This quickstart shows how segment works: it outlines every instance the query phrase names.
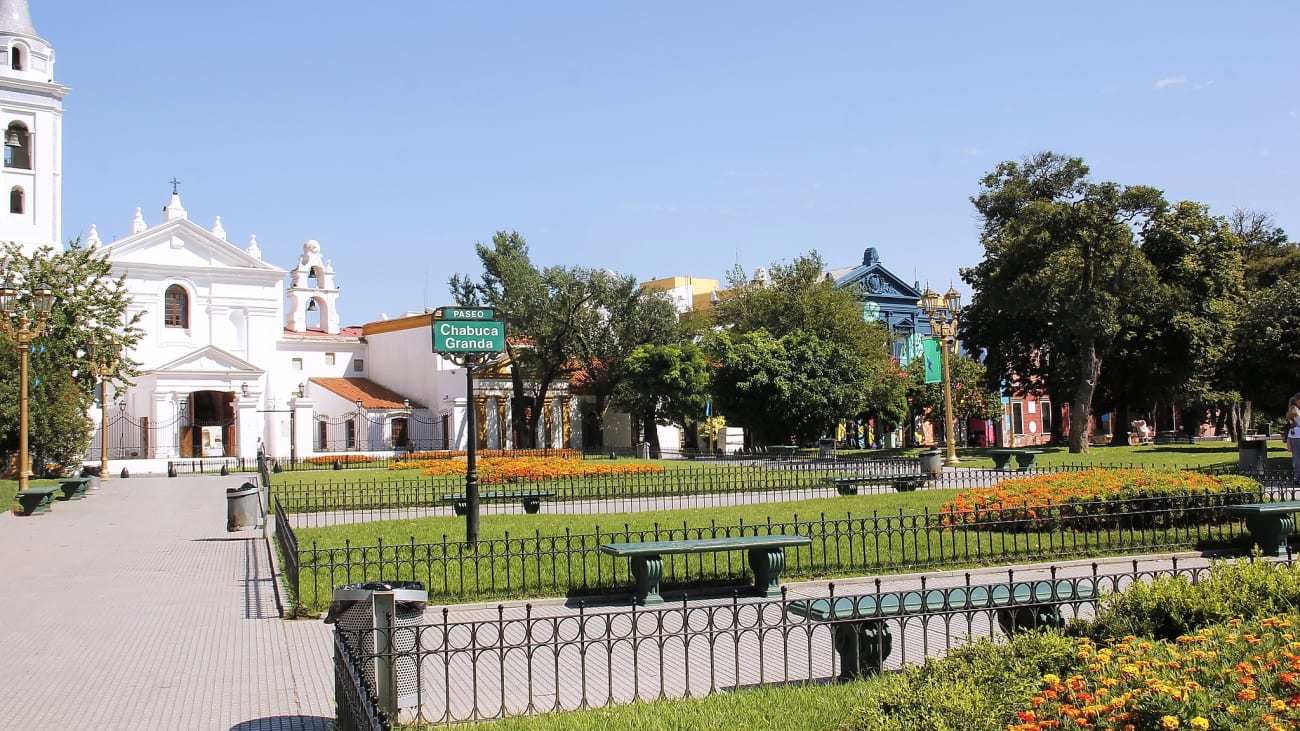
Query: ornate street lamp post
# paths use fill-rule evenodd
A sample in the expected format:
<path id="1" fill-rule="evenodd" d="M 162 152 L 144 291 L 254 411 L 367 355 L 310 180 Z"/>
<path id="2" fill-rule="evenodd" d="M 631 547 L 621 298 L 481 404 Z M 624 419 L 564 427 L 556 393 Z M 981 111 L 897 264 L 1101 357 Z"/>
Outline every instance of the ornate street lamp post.
<path id="1" fill-rule="evenodd" d="M 19 414 L 20 422 L 18 475 L 20 492 L 28 489 L 30 466 L 28 435 L 28 406 L 27 379 L 30 343 L 44 331 L 54 298 L 54 292 L 46 285 L 38 285 L 30 291 L 30 300 L 36 314 L 34 323 L 25 309 L 20 311 L 18 307 L 19 291 L 8 281 L 0 286 L 0 329 L 12 339 L 19 351 L 20 360 L 19 377 Z"/>
<path id="2" fill-rule="evenodd" d="M 92 335 L 89 355 L 93 374 L 98 378 L 101 392 L 100 396 L 101 406 L 101 454 L 100 481 L 109 480 L 108 459 L 107 453 L 108 399 L 107 386 L 108 378 L 114 371 L 118 356 L 116 345 L 111 336 L 109 336 L 107 345 L 101 348 Z"/>
<path id="3" fill-rule="evenodd" d="M 929 318 L 930 327 L 936 338 L 942 343 L 941 358 L 945 413 L 945 437 L 947 448 L 944 462 L 945 466 L 955 466 L 960 463 L 957 457 L 953 421 L 953 407 L 949 352 L 955 343 L 962 297 L 953 287 L 942 297 L 927 286 L 918 304 Z"/>
<path id="4" fill-rule="evenodd" d="M 363 399 L 359 396 L 355 401 L 357 412 L 356 426 L 354 432 L 354 446 L 357 451 L 361 451 L 361 437 L 363 420 Z"/>

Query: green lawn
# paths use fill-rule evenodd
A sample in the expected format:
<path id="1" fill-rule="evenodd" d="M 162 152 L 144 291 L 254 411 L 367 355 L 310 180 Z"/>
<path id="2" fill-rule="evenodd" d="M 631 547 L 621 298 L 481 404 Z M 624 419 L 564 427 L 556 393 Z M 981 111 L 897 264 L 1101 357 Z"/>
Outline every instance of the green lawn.
<path id="1" fill-rule="evenodd" d="M 296 530 L 301 566 L 298 603 L 316 612 L 324 608 L 335 585 L 375 580 L 415 580 L 423 583 L 435 603 L 623 592 L 629 584 L 628 563 L 599 553 L 602 543 L 737 535 L 737 526 L 759 526 L 756 532 L 797 533 L 811 537 L 811 546 L 787 550 L 784 578 L 801 580 L 1110 555 L 1226 544 L 1237 532 L 1231 525 L 1192 526 L 1138 519 L 1113 529 L 1024 531 L 952 530 L 930 518 L 957 490 L 937 490 L 823 498 L 800 501 L 623 514 L 579 515 L 484 514 L 477 551 L 464 546 L 465 518 L 447 517 L 362 523 Z M 750 576 L 744 552 L 665 556 L 664 586 L 730 586 Z"/>

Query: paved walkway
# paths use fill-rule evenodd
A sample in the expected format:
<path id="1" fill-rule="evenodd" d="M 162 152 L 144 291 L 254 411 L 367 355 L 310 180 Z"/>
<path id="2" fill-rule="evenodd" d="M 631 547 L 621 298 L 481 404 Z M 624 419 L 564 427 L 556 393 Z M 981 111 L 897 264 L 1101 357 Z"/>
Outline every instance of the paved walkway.
<path id="1" fill-rule="evenodd" d="M 333 671 L 329 627 L 318 621 L 279 620 L 261 529 L 227 533 L 225 488 L 241 485 L 242 476 L 212 477 L 112 479 L 82 501 L 57 502 L 49 514 L 27 517 L 0 514 L 0 585 L 0 727 L 22 729 L 195 729 L 265 731 L 326 729 L 333 717 Z"/>

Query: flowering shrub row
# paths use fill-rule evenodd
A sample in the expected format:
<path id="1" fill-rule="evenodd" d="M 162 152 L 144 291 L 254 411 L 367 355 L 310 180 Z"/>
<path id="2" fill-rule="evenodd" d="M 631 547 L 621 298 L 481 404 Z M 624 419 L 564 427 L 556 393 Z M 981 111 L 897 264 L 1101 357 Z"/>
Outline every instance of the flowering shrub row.
<path id="1" fill-rule="evenodd" d="M 1095 530 L 1140 525 L 1169 527 L 1196 522 L 1212 522 L 1224 519 L 1222 512 L 1209 510 L 1230 503 L 1248 501 L 1258 494 L 1261 485 L 1253 479 L 1234 475 L 1216 476 L 1181 470 L 1092 470 L 1007 479 L 993 486 L 962 491 L 939 509 L 943 525 L 1005 530 Z"/>
<path id="2" fill-rule="evenodd" d="M 1256 729 L 1272 731 L 1300 728 L 1300 646 L 1295 629 L 1300 616 L 1289 614 L 1248 621 L 1236 619 L 1167 641 L 1156 641 L 1130 636 L 1097 644 L 1086 638 L 1079 639 L 1077 657 L 1080 667 L 1066 679 L 1052 673 L 1042 675 L 1042 687 L 1018 715 L 1018 722 L 1008 725 L 1008 731 L 1038 731 L 1042 729 L 1114 729 L 1124 731 L 1140 729 L 1196 729 Z"/>
<path id="3" fill-rule="evenodd" d="M 481 483 L 490 483 L 535 481 L 594 476 L 623 476 L 664 472 L 664 467 L 650 464 L 594 462 L 558 457 L 513 457 L 487 457 L 476 462 L 477 475 Z M 465 470 L 464 462 L 442 459 L 405 463 L 405 469 L 421 468 L 423 474 L 432 476 L 462 474 Z"/>
<path id="4" fill-rule="evenodd" d="M 345 464 L 360 464 L 372 462 L 376 459 L 372 456 L 361 454 L 346 454 L 344 455 L 323 455 L 304 458 L 302 461 L 313 464 L 333 464 L 337 462 Z"/>
<path id="5" fill-rule="evenodd" d="M 475 458 L 502 457 L 557 457 L 563 459 L 571 459 L 580 458 L 584 455 L 581 450 L 573 449 L 523 449 L 513 450 L 491 449 L 477 449 Z M 389 469 L 408 469 L 419 466 L 413 463 L 441 460 L 464 459 L 468 453 L 464 450 L 439 450 L 437 451 L 415 452 L 404 455 L 402 459 L 393 463 Z"/>

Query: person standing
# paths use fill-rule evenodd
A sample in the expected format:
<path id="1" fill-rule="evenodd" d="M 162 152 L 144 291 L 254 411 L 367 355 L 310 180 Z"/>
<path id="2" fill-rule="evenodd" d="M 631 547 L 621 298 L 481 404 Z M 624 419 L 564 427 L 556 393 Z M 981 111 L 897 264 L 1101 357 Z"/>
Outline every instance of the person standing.
<path id="1" fill-rule="evenodd" d="M 1286 443 L 1291 455 L 1293 474 L 1293 479 L 1300 480 L 1300 394 L 1296 394 L 1290 401 L 1286 416 L 1287 425 L 1288 429 Z"/>

